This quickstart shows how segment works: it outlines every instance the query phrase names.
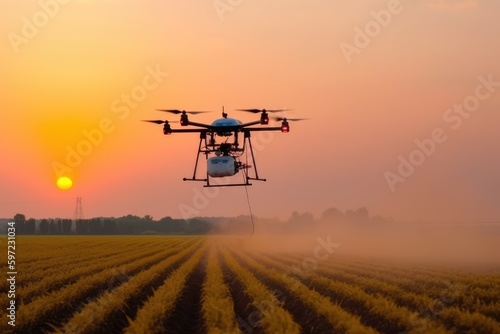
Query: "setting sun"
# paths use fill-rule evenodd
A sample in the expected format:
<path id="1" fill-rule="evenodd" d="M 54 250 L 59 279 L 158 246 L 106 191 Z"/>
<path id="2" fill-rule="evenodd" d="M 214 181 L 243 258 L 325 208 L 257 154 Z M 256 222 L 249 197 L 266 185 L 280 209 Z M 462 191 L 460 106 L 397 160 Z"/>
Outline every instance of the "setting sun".
<path id="1" fill-rule="evenodd" d="M 67 190 L 71 189 L 73 183 L 71 179 L 67 177 L 60 177 L 57 181 L 57 187 L 61 190 Z"/>

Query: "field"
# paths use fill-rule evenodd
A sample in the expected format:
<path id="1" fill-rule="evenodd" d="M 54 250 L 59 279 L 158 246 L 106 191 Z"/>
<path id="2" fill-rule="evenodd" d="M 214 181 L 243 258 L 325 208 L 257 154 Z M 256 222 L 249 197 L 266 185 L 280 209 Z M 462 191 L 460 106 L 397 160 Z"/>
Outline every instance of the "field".
<path id="1" fill-rule="evenodd" d="M 1 294 L 2 318 L 0 332 L 36 333 L 41 332 L 94 333 L 302 333 L 500 333 L 500 275 L 498 270 L 473 271 L 460 269 L 443 269 L 428 265 L 415 266 L 363 259 L 336 254 L 333 244 L 322 242 L 296 252 L 256 251 L 259 247 L 247 247 L 248 240 L 229 237 L 173 237 L 169 236 L 109 237 L 21 237 L 17 238 L 16 314 L 15 327 L 9 326 L 6 307 L 9 302 L 5 293 Z M 8 281 L 1 280 L 2 291 L 9 291 Z"/>

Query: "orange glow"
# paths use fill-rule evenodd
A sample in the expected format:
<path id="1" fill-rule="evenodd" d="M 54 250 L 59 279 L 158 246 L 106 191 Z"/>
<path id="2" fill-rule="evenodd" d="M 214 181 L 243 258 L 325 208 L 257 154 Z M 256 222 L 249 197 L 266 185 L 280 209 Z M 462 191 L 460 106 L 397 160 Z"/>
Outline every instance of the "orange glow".
<path id="1" fill-rule="evenodd" d="M 206 193 L 201 184 L 181 181 L 192 175 L 199 137 L 194 134 L 163 134 L 163 125 L 140 122 L 144 119 L 179 121 L 179 117 L 154 110 L 160 108 L 215 111 L 211 113 L 190 116 L 190 120 L 209 124 L 220 115 L 223 104 L 228 115 L 244 122 L 258 121 L 260 116 L 236 111 L 241 108 L 288 109 L 271 116 L 310 119 L 279 131 L 252 134 L 259 176 L 269 181 L 252 186 L 250 192 L 257 216 L 287 218 L 292 211 L 310 212 L 317 216 L 331 206 L 344 210 L 366 206 L 370 212 L 403 220 L 446 221 L 500 220 L 500 187 L 498 173 L 500 169 L 500 117 L 499 24 L 500 2 L 458 1 L 426 1 L 421 2 L 403 1 L 390 17 L 382 14 L 390 2 L 325 1 L 319 2 L 252 2 L 222 1 L 233 9 L 214 8 L 211 0 L 201 5 L 193 2 L 73 1 L 61 5 L 53 16 L 36 14 L 44 10 L 38 1 L 8 1 L 0 13 L 0 28 L 3 38 L 0 123 L 2 136 L 0 147 L 4 160 L 0 167 L 2 191 L 0 195 L 1 214 L 9 218 L 20 212 L 33 217 L 71 216 L 75 191 L 83 198 L 87 217 L 128 214 L 181 217 L 181 206 L 190 206 L 201 217 L 247 214 L 243 189 L 220 188 L 217 193 Z M 437 127 L 442 129 L 446 141 L 439 143 L 403 181 L 396 179 L 392 189 L 385 180 L 384 172 L 396 173 L 401 160 L 419 157 L 417 142 L 425 142 Z M 475 94 L 479 77 L 487 78 L 491 73 L 493 82 L 487 89 L 480 89 L 480 107 L 464 116 L 446 111 Z M 64 175 L 75 181 L 73 191 L 59 192 L 53 183 Z M 263 120 L 262 126 L 280 127 L 272 118 Z M 36 25 L 32 18 L 48 16 L 47 22 Z M 71 204 L 61 209 L 60 200 Z M 171 122 L 172 130 L 183 125 Z M 287 205 L 269 205 L 278 201 Z"/>

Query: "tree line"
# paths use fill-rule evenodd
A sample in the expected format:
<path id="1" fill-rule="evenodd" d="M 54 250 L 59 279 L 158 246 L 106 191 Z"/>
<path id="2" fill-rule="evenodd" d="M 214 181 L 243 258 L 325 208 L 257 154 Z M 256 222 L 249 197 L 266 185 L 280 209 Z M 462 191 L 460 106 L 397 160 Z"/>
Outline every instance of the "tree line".
<path id="1" fill-rule="evenodd" d="M 16 233 L 22 235 L 67 235 L 71 234 L 84 235 L 142 234 L 205 234 L 209 232 L 211 223 L 201 218 L 186 219 L 174 219 L 170 217 L 165 217 L 155 221 L 151 216 L 147 215 L 143 217 L 129 215 L 117 218 L 112 217 L 108 218 L 102 217 L 78 220 L 54 218 L 42 219 L 26 218 L 24 214 L 16 214 L 13 219 L 16 224 Z"/>
<path id="2" fill-rule="evenodd" d="M 119 218 L 111 217 L 102 217 L 78 220 L 54 218 L 40 219 L 26 218 L 24 214 L 17 213 L 14 217 L 17 234 L 24 235 L 116 235 L 157 234 L 202 235 L 207 234 L 246 234 L 254 229 L 254 224 L 263 228 L 267 231 L 277 233 L 291 233 L 303 231 L 312 228 L 318 224 L 346 223 L 351 224 L 371 224 L 389 222 L 393 220 L 378 216 L 370 216 L 368 210 L 363 207 L 356 210 L 348 210 L 344 212 L 336 208 L 329 208 L 322 213 L 321 217 L 317 219 L 309 212 L 304 213 L 292 212 L 291 216 L 285 221 L 274 218 L 257 218 L 248 216 L 228 217 L 199 217 L 187 219 L 176 219 L 169 216 L 156 220 L 148 215 L 141 217 L 130 214 Z"/>

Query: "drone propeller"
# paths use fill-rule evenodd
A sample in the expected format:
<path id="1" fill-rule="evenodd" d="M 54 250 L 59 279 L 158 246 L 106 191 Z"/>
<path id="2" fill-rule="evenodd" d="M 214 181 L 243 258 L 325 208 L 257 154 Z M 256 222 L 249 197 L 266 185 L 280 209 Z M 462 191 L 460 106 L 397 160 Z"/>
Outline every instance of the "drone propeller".
<path id="1" fill-rule="evenodd" d="M 270 113 L 281 112 L 290 110 L 292 109 L 236 109 L 239 111 L 249 112 L 253 113 L 270 112 Z"/>
<path id="2" fill-rule="evenodd" d="M 273 117 L 272 119 L 276 121 L 299 121 L 306 120 L 309 118 L 295 118 L 279 117 Z"/>
<path id="3" fill-rule="evenodd" d="M 181 113 L 195 114 L 208 113 L 212 111 L 189 111 L 174 109 L 155 109 L 159 111 L 167 112 L 175 114 L 183 114 Z"/>
<path id="4" fill-rule="evenodd" d="M 178 123 L 178 121 L 174 121 L 162 120 L 143 120 L 141 121 L 148 122 L 157 124 L 174 123 Z"/>

